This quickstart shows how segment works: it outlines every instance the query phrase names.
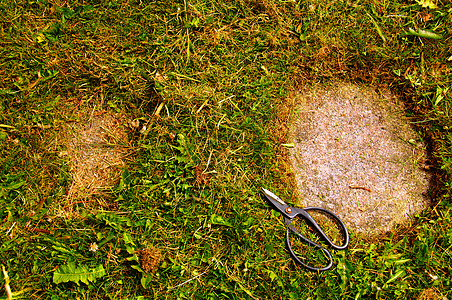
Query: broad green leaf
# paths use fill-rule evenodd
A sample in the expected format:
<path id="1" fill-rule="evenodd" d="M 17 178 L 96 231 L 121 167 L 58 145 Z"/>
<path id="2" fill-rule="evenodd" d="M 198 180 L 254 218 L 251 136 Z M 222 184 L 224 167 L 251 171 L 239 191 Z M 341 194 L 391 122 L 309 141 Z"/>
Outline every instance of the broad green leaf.
<path id="1" fill-rule="evenodd" d="M 288 143 L 284 144 L 281 144 L 281 146 L 288 148 L 294 148 L 295 146 L 295 144 L 293 143 Z"/>
<path id="2" fill-rule="evenodd" d="M 250 291 L 244 287 L 241 283 L 237 281 L 237 283 L 242 290 L 247 294 L 254 299 L 256 299 Z"/>
<path id="3" fill-rule="evenodd" d="M 0 131 L 0 141 L 2 141 L 6 140 L 8 136 L 6 132 L 2 131 Z"/>
<path id="4" fill-rule="evenodd" d="M 442 88 L 438 86 L 436 90 L 435 98 L 434 103 L 435 106 L 439 104 L 444 98 L 443 94 L 444 95 L 448 93 L 449 87 L 442 89 Z"/>
<path id="5" fill-rule="evenodd" d="M 401 260 L 397 260 L 393 263 L 396 265 L 404 264 L 405 263 L 411 261 L 411 259 L 399 259 Z"/>
<path id="6" fill-rule="evenodd" d="M 126 246 L 126 249 L 127 253 L 132 254 L 134 254 L 136 250 L 135 247 L 132 246 L 128 244 L 124 245 Z"/>
<path id="7" fill-rule="evenodd" d="M 210 223 L 213 224 L 218 225 L 222 225 L 231 227 L 231 224 L 221 216 L 218 216 L 214 214 L 210 216 Z"/>
<path id="8" fill-rule="evenodd" d="M 416 2 L 420 5 L 425 8 L 435 9 L 439 7 L 431 0 L 416 0 Z"/>
<path id="9" fill-rule="evenodd" d="M 152 280 L 152 276 L 147 274 L 143 273 L 141 280 L 141 283 L 144 289 L 146 289 L 148 285 Z"/>
<path id="10" fill-rule="evenodd" d="M 69 249 L 65 247 L 61 246 L 58 246 L 52 245 L 52 249 L 53 248 L 59 252 L 64 253 L 74 254 L 75 251 L 73 249 Z"/>
<path id="11" fill-rule="evenodd" d="M 122 225 L 131 226 L 132 224 L 131 220 L 128 217 L 105 213 L 95 214 L 95 218 L 101 220 L 105 221 L 107 225 L 119 230 L 122 230 Z"/>
<path id="12" fill-rule="evenodd" d="M 132 268 L 139 271 L 141 273 L 145 273 L 145 272 L 142 268 L 137 265 L 132 265 L 131 268 Z"/>
<path id="13" fill-rule="evenodd" d="M 97 278 L 100 278 L 105 275 L 105 270 L 102 264 L 99 265 L 93 269 L 86 267 L 88 266 L 82 265 L 76 266 L 76 262 L 71 262 L 66 265 L 60 266 L 54 273 L 53 278 L 53 282 L 57 284 L 71 281 L 76 283 L 78 286 L 80 281 L 86 284 L 89 284 L 89 282 L 95 282 Z"/>
<path id="14" fill-rule="evenodd" d="M 274 272 L 270 270 L 266 270 L 266 271 L 270 278 L 272 282 L 278 277 Z"/>
<path id="15" fill-rule="evenodd" d="M 341 279 L 340 287 L 343 292 L 346 290 L 348 281 L 347 270 L 345 262 L 345 258 L 343 256 L 338 259 L 337 267 L 336 269 L 338 274 L 340 275 Z"/>
<path id="16" fill-rule="evenodd" d="M 122 174 L 119 186 L 119 190 L 123 190 L 130 185 L 131 179 L 130 172 L 129 174 L 128 168 L 125 168 L 122 173 Z"/>
<path id="17" fill-rule="evenodd" d="M 433 31 L 424 29 L 418 29 L 418 31 L 416 31 L 412 28 L 409 28 L 408 32 L 403 33 L 402 36 L 413 35 L 411 36 L 416 36 L 424 38 L 438 39 L 442 39 L 443 37 L 443 36 Z"/>
<path id="18" fill-rule="evenodd" d="M 170 145 L 175 149 L 177 149 L 180 153 L 180 155 L 176 155 L 175 159 L 180 163 L 181 162 L 189 162 L 191 161 L 191 157 L 194 150 L 194 147 L 192 143 L 182 134 L 177 134 L 177 140 L 178 146 L 176 146 Z"/>
<path id="19" fill-rule="evenodd" d="M 405 270 L 404 272 L 403 270 L 398 272 L 385 283 L 388 284 L 396 280 L 396 279 L 405 275 Z"/>
<path id="20" fill-rule="evenodd" d="M 6 175 L 5 178 L 6 179 L 5 182 L 1 182 L 0 180 L 0 198 L 5 198 L 7 197 L 9 192 L 13 190 L 15 190 L 19 188 L 27 182 L 25 181 L 14 181 L 15 177 L 16 176 L 12 176 Z M 0 178 L 1 181 L 4 178 Z"/>
<path id="21" fill-rule="evenodd" d="M 133 254 L 131 257 L 127 257 L 126 260 L 129 261 L 134 261 L 139 262 L 139 258 L 136 253 L 130 253 Z"/>
<path id="22" fill-rule="evenodd" d="M 23 182 L 18 182 L 12 183 L 7 186 L 5 186 L 2 188 L 9 190 L 14 190 L 19 188 L 26 183 L 24 182 L 26 181 L 21 181 Z"/>
<path id="23" fill-rule="evenodd" d="M 126 232 L 124 232 L 123 237 L 125 244 L 135 245 L 131 236 Z"/>

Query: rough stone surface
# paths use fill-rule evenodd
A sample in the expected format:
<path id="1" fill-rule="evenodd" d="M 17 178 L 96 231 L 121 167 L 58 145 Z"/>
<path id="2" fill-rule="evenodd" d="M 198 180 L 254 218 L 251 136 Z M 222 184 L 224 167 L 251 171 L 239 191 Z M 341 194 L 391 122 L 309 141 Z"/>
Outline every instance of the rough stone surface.
<path id="1" fill-rule="evenodd" d="M 410 216 L 423 210 L 428 204 L 426 193 L 428 189 L 429 175 L 421 169 L 420 165 L 426 158 L 426 151 L 423 144 L 405 116 L 403 106 L 389 93 L 379 95 L 369 88 L 340 83 L 334 86 L 313 88 L 307 93 L 297 95 L 297 104 L 295 116 L 290 135 L 290 141 L 294 143 L 291 153 L 291 159 L 294 169 L 299 190 L 301 206 L 319 206 L 329 209 L 338 214 L 351 230 L 368 235 L 389 231 L 396 224 L 406 222 Z"/>

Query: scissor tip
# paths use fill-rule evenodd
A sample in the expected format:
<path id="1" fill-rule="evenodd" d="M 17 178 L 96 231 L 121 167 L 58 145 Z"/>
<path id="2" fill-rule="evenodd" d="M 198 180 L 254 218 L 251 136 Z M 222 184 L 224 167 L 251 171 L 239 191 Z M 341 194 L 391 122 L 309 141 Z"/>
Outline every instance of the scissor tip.
<path id="1" fill-rule="evenodd" d="M 261 188 L 261 191 L 269 198 L 280 203 L 280 204 L 285 205 L 285 204 L 280 198 L 270 191 L 264 188 Z"/>

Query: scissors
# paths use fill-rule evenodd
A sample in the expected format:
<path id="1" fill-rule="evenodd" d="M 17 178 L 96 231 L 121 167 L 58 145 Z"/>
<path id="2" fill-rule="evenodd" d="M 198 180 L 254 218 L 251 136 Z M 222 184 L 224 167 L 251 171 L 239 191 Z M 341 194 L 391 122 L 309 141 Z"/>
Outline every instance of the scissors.
<path id="1" fill-rule="evenodd" d="M 292 220 L 297 217 L 304 219 L 309 227 L 317 232 L 321 239 L 323 239 L 327 245 L 336 250 L 342 250 L 348 247 L 349 241 L 349 234 L 345 225 L 335 214 L 328 210 L 319 207 L 295 208 L 289 206 L 274 194 L 265 188 L 261 188 L 261 191 L 266 199 L 283 215 L 287 227 L 286 238 L 286 244 L 291 255 L 294 260 L 301 265 L 311 271 L 325 271 L 329 269 L 333 266 L 333 259 L 331 253 L 325 248 L 301 234 L 292 223 Z M 290 237 L 290 233 L 294 234 L 302 240 L 315 248 L 323 251 L 327 259 L 326 265 L 322 267 L 313 266 L 306 263 L 298 256 L 297 256 L 292 248 Z M 336 245 L 327 235 L 309 213 L 309 211 L 316 211 L 328 217 L 336 223 L 343 237 L 343 245 Z"/>

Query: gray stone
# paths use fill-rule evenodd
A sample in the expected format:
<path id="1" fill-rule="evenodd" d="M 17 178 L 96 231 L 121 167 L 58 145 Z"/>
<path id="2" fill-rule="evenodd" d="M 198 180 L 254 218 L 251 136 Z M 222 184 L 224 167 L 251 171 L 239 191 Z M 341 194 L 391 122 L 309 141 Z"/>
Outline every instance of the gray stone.
<path id="1" fill-rule="evenodd" d="M 424 145 L 406 117 L 403 105 L 388 92 L 379 95 L 369 88 L 337 82 L 334 86 L 315 87 L 307 92 L 297 95 L 295 118 L 288 139 L 295 145 L 290 154 L 299 191 L 301 207 L 320 206 L 337 213 L 352 231 L 368 235 L 380 233 L 391 230 L 394 225 L 409 221 L 411 216 L 423 210 L 430 203 L 425 194 L 428 190 L 429 176 L 420 166 L 426 158 L 426 151 Z"/>

